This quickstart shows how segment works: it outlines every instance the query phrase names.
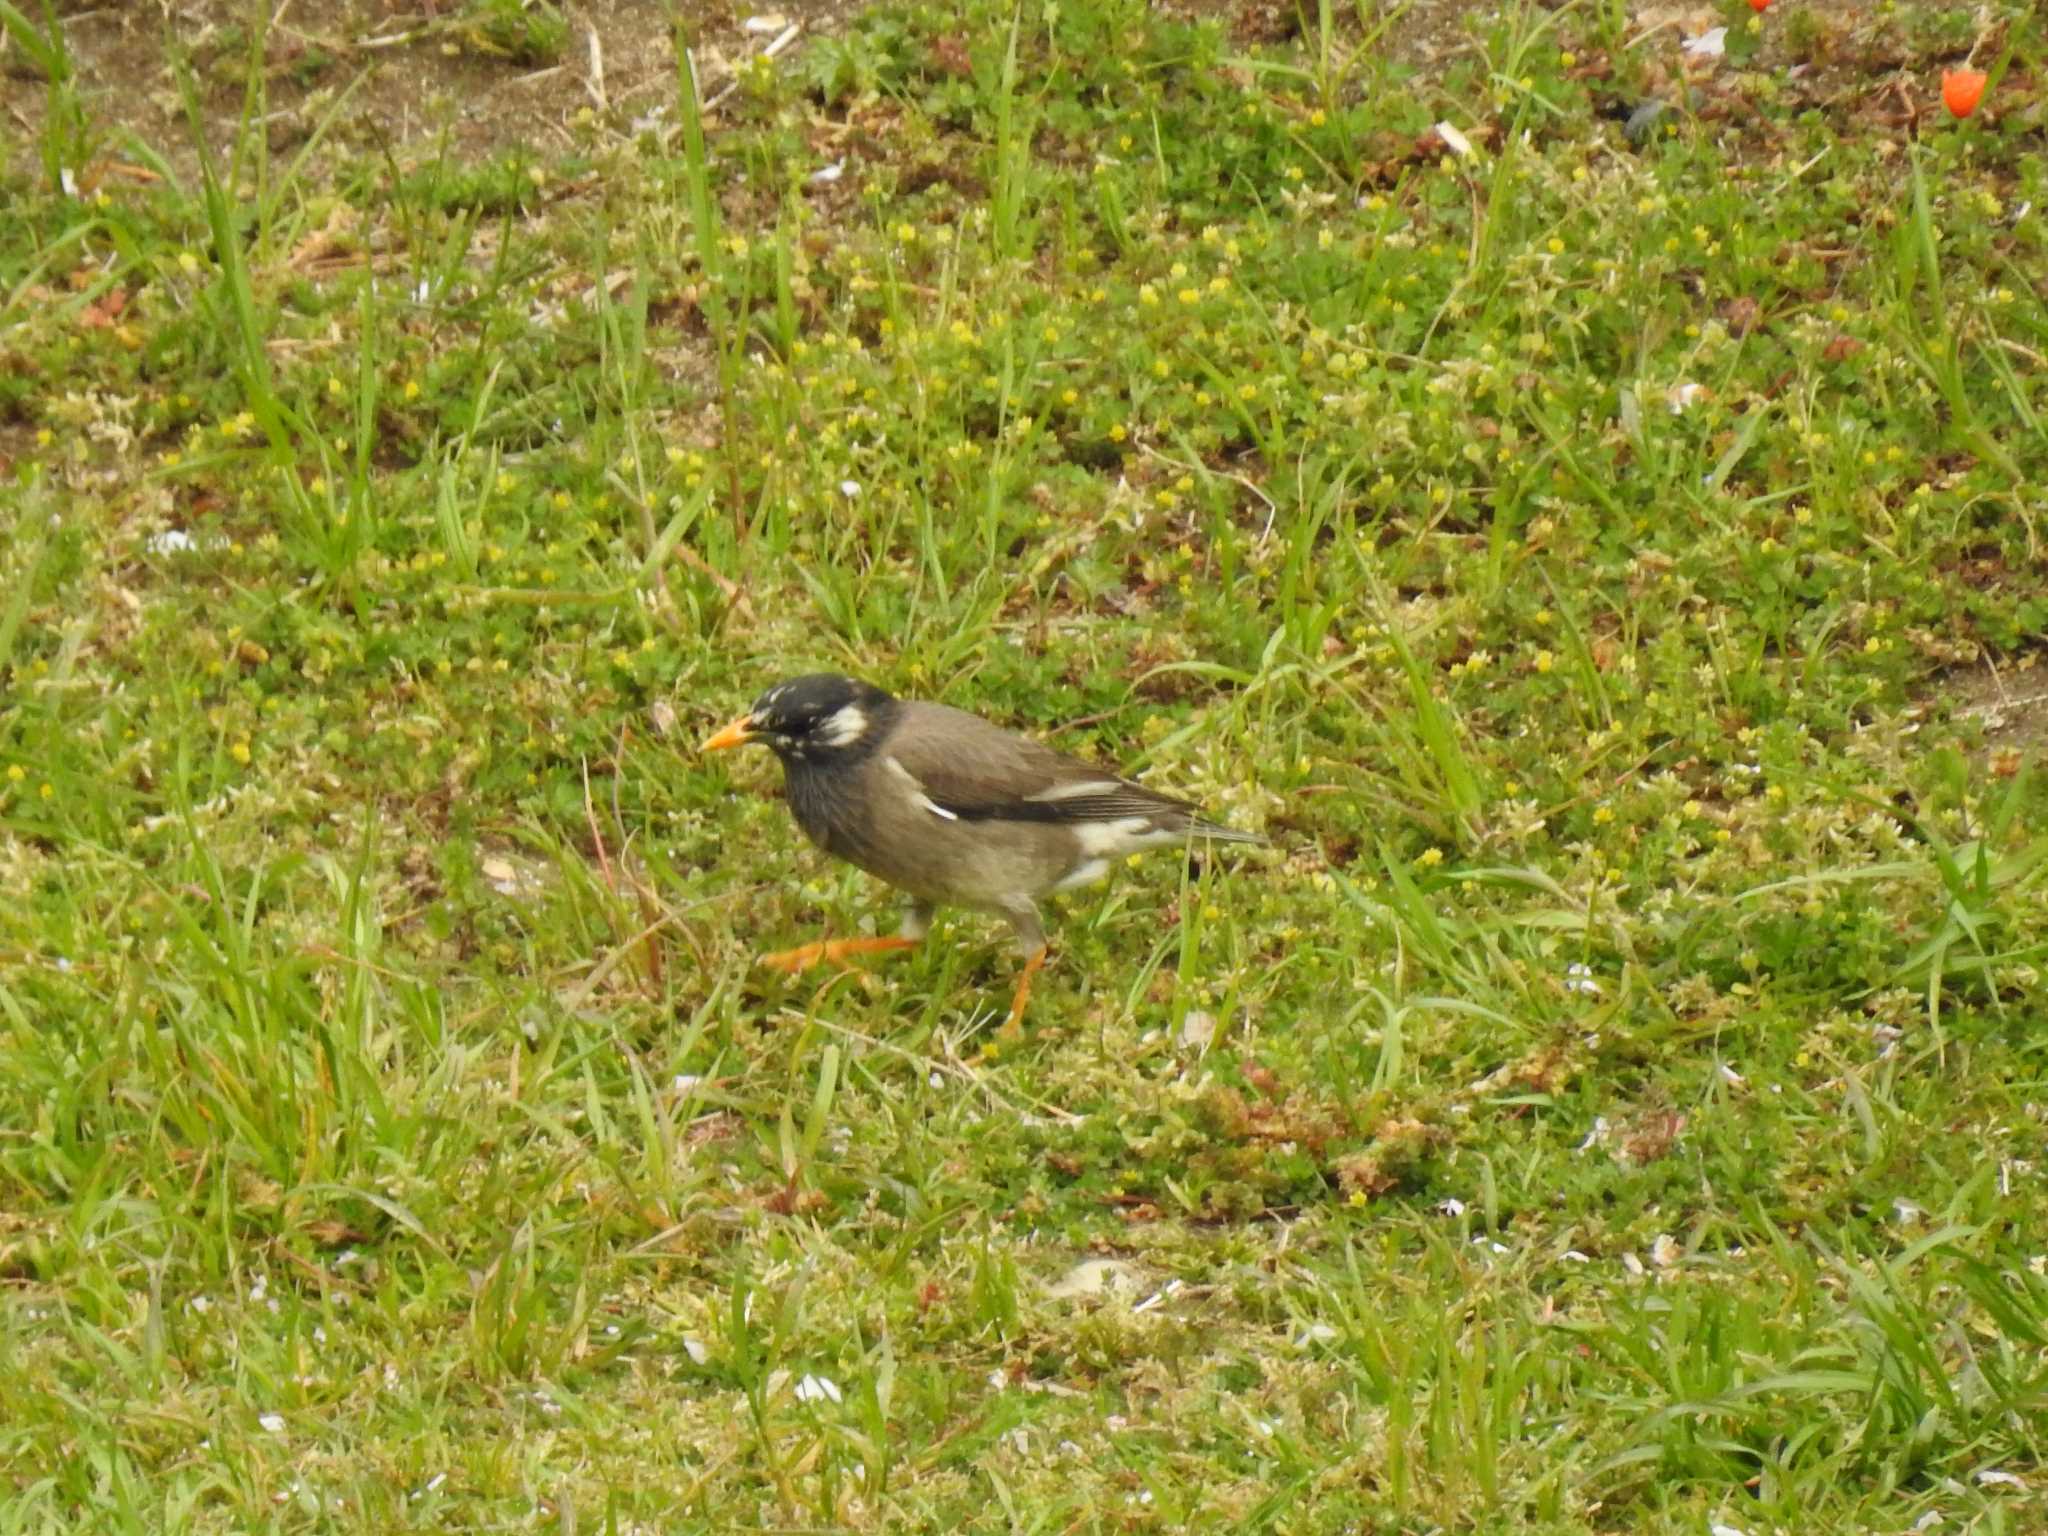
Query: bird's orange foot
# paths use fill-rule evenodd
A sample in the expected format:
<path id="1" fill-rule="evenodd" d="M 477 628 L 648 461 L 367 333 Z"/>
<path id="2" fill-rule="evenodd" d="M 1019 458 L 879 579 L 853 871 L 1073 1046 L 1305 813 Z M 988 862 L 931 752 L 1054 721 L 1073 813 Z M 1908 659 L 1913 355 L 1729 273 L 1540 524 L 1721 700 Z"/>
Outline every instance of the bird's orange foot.
<path id="1" fill-rule="evenodd" d="M 855 956 L 913 948 L 916 941 L 898 936 L 823 940 L 786 950 L 764 954 L 758 957 L 758 964 L 789 973 L 801 972 L 823 961 L 847 967 Z"/>
<path id="2" fill-rule="evenodd" d="M 1007 1020 L 999 1032 L 999 1038 L 1012 1042 L 1021 1036 L 1023 1017 L 1030 997 L 1035 976 L 1044 964 L 1048 949 L 1042 945 L 1026 961 L 1019 979 Z"/>

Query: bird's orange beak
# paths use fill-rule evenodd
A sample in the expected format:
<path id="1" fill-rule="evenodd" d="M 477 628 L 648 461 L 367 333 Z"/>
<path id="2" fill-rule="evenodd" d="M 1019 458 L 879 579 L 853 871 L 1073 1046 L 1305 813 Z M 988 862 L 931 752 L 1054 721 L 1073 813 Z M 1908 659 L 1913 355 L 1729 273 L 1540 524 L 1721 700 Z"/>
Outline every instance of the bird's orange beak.
<path id="1" fill-rule="evenodd" d="M 743 715 L 703 742 L 700 751 L 709 752 L 724 750 L 743 745 L 755 739 L 751 715 Z"/>

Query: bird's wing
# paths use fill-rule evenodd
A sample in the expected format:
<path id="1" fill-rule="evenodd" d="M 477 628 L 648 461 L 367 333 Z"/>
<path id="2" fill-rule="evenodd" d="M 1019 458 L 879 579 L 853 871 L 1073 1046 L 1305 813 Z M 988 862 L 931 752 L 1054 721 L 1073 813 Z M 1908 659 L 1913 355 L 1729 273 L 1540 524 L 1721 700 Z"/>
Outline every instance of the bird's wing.
<path id="1" fill-rule="evenodd" d="M 938 814 L 954 820 L 992 820 L 1074 824 L 1144 818 L 1162 830 L 1256 841 L 1250 834 L 1234 833 L 1201 820 L 1194 807 L 1000 729 L 981 718 L 943 706 L 917 702 L 905 706 L 898 726 L 879 750 L 913 781 Z"/>

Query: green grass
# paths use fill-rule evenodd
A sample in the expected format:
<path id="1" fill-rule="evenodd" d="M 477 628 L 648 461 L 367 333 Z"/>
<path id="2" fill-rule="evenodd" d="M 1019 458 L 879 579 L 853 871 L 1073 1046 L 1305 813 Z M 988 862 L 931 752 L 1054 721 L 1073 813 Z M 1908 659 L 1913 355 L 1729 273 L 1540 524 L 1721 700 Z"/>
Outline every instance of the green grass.
<path id="1" fill-rule="evenodd" d="M 1992 665 L 2016 700 L 2039 691 L 2048 402 L 2038 6 L 2001 3 L 1981 42 L 1943 8 L 1729 7 L 1729 50 L 1634 149 L 1610 116 L 1677 70 L 1677 44 L 1605 4 L 1513 9 L 1430 72 L 1402 63 L 1398 7 L 1324 7 L 1277 43 L 1111 0 L 881 9 L 789 55 L 706 116 L 686 74 L 663 115 L 590 115 L 572 152 L 456 159 L 444 138 L 365 152 L 340 131 L 273 155 L 256 71 L 232 152 L 62 191 L 61 171 L 145 152 L 99 122 L 35 9 L 0 8 L 53 97 L 0 196 L 0 1528 L 0 1532 L 836 1529 L 1678 1532 L 2039 1530 L 2048 1469 L 2046 802 L 2034 734 L 1988 739 L 1969 691 Z M 825 665 L 970 707 L 1186 792 L 1277 846 L 1181 869 L 1166 855 L 1066 899 L 1023 1042 L 996 1041 L 1013 965 L 995 925 L 953 913 L 922 950 L 863 974 L 774 979 L 750 955 L 892 915 L 885 893 L 800 844 L 765 757 L 700 760 L 692 745 L 778 676 Z M 1976 120 L 1939 117 L 1935 80 L 1973 47 L 2004 71 Z M 555 8 L 497 4 L 461 21 L 546 30 Z M 1882 89 L 1902 60 L 1917 137 Z"/>

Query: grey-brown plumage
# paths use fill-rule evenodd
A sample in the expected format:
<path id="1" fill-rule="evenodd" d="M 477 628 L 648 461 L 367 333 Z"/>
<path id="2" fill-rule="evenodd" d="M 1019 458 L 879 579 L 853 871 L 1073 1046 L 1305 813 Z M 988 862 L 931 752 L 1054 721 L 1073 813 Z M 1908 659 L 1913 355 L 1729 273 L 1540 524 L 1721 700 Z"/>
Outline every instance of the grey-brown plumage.
<path id="1" fill-rule="evenodd" d="M 937 904 L 963 905 L 1002 915 L 1014 929 L 1028 963 L 1010 1019 L 1018 1021 L 1045 944 L 1037 903 L 1047 893 L 1091 883 L 1128 853 L 1193 840 L 1258 844 L 1264 839 L 1205 820 L 1194 807 L 1027 740 L 963 711 L 932 703 L 901 701 L 870 685 L 827 673 L 798 678 L 765 691 L 747 714 L 705 743 L 708 751 L 758 741 L 771 747 L 784 765 L 791 811 L 811 842 L 907 893 L 912 903 L 899 940 L 837 941 L 768 958 L 791 968 L 864 950 L 905 945 L 921 939 Z"/>

